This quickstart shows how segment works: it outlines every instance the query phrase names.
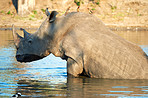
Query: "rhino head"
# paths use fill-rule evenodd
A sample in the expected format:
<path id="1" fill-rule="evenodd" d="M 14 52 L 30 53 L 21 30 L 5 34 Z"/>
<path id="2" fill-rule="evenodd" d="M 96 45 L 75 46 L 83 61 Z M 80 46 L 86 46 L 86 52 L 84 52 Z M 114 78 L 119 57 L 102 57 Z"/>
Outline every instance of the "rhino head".
<path id="1" fill-rule="evenodd" d="M 34 33 L 31 33 L 33 34 L 27 32 L 26 30 L 21 28 L 20 31 L 21 29 L 24 33 L 24 37 L 20 36 L 16 31 L 14 27 L 14 24 L 12 28 L 12 29 L 14 41 L 17 51 L 16 53 L 16 57 L 17 61 L 22 62 L 29 62 L 41 59 L 49 55 L 50 53 L 50 51 L 48 49 L 50 45 L 48 44 L 50 44 L 49 40 L 53 38 L 49 35 L 47 35 L 52 28 L 51 24 L 53 23 L 56 17 L 57 13 L 58 12 L 54 11 L 50 14 L 48 10 L 48 9 L 47 7 L 46 12 L 47 18 L 45 20 L 41 25 L 39 29 Z"/>

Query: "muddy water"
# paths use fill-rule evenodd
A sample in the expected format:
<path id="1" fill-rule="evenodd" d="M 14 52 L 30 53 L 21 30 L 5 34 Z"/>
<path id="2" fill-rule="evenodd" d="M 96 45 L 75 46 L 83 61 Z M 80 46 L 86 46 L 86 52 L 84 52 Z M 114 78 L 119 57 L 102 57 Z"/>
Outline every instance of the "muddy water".
<path id="1" fill-rule="evenodd" d="M 9 97 L 18 92 L 22 94 L 22 97 L 26 98 L 31 97 L 62 97 L 85 98 L 93 98 L 100 97 L 98 98 L 110 97 L 117 98 L 115 97 L 121 98 L 126 97 L 126 98 L 130 97 L 141 98 L 145 97 L 146 98 L 148 97 L 148 80 L 118 80 L 102 79 L 80 78 L 67 78 L 66 67 L 66 62 L 62 60 L 51 55 L 41 60 L 29 63 L 20 63 L 15 60 L 15 48 L 13 44 L 13 38 L 11 32 L 12 31 L 0 31 L 0 98 L 5 98 Z M 148 54 L 148 32 L 144 31 L 146 32 L 140 31 L 142 32 L 115 32 L 119 35 L 132 42 L 137 44 L 141 46 L 144 51 Z"/>

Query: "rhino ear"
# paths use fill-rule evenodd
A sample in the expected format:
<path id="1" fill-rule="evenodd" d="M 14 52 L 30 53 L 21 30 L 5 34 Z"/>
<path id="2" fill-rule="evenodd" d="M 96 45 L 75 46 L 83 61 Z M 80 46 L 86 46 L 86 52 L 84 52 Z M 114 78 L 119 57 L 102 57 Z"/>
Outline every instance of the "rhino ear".
<path id="1" fill-rule="evenodd" d="M 49 13 L 48 9 L 47 7 L 45 12 L 48 17 L 50 15 L 50 11 Z"/>
<path id="2" fill-rule="evenodd" d="M 31 34 L 26 31 L 25 29 L 21 28 L 19 29 L 22 30 L 24 33 L 24 38 L 26 38 L 30 36 Z"/>
<path id="3" fill-rule="evenodd" d="M 56 17 L 56 15 L 59 13 L 56 11 L 52 11 L 50 15 L 49 22 L 51 23 L 55 21 Z"/>
<path id="4" fill-rule="evenodd" d="M 14 26 L 15 25 L 12 25 L 12 29 L 14 42 L 17 47 L 21 39 L 24 39 L 17 33 L 16 32 Z"/>

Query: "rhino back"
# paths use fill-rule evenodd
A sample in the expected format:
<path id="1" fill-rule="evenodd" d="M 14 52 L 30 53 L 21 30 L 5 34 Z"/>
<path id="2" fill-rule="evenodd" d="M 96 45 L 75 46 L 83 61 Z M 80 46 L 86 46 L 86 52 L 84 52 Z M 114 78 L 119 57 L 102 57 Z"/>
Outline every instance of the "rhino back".
<path id="1" fill-rule="evenodd" d="M 64 37 L 66 39 L 75 38 L 74 43 L 83 51 L 84 55 L 84 70 L 87 75 L 91 77 L 108 78 L 123 78 L 127 79 L 134 78 L 146 78 L 148 67 L 148 61 L 146 58 L 145 54 L 140 47 L 130 42 L 129 42 L 122 38 L 117 35 L 111 31 L 103 24 L 101 20 L 94 16 L 82 13 L 70 13 L 64 18 L 65 24 L 66 29 L 68 29 Z"/>

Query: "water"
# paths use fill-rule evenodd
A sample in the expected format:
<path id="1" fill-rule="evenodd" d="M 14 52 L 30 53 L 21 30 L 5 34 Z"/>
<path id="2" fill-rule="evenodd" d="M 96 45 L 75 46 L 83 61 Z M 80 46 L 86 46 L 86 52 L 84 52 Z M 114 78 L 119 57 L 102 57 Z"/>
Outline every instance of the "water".
<path id="1" fill-rule="evenodd" d="M 103 79 L 81 78 L 67 78 L 66 66 L 66 62 L 62 60 L 51 55 L 41 60 L 32 62 L 30 63 L 20 63 L 15 60 L 15 51 L 16 51 L 13 43 L 13 39 L 11 31 L 0 31 L 0 98 L 8 98 L 14 94 L 18 92 L 22 94 L 22 97 L 26 98 L 31 97 L 35 98 L 38 97 L 58 97 L 87 98 L 97 98 L 95 97 L 104 98 L 108 97 L 115 98 L 130 98 L 128 97 L 137 98 L 147 98 L 148 96 L 148 80 L 117 80 Z M 132 42 L 137 44 L 141 46 L 144 51 L 148 54 L 148 33 L 147 31 L 143 32 L 144 31 L 136 32 L 127 32 L 123 31 L 125 32 L 115 32 L 119 35 Z"/>

